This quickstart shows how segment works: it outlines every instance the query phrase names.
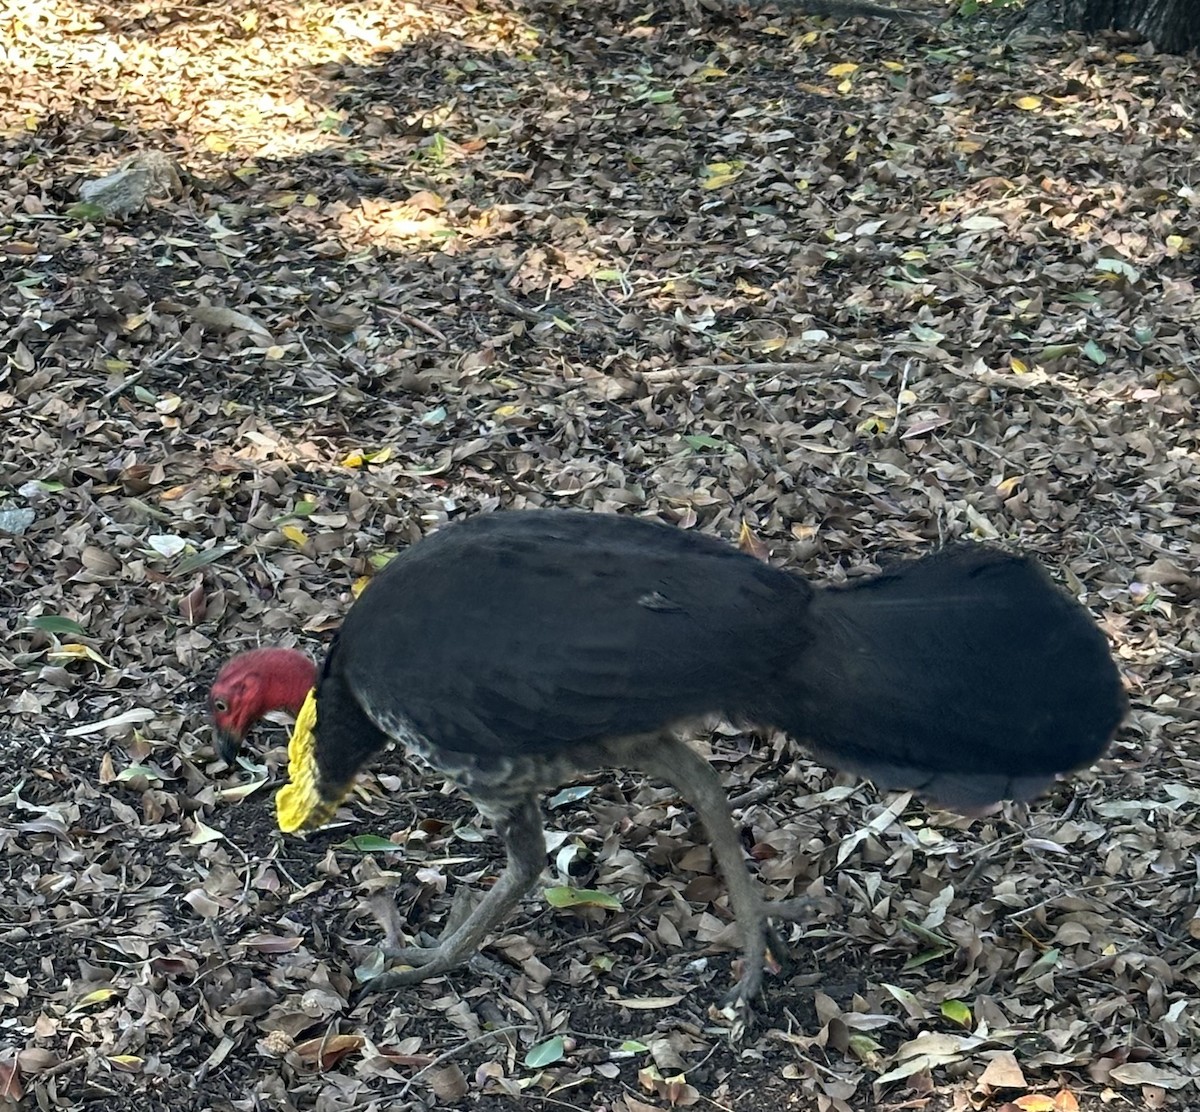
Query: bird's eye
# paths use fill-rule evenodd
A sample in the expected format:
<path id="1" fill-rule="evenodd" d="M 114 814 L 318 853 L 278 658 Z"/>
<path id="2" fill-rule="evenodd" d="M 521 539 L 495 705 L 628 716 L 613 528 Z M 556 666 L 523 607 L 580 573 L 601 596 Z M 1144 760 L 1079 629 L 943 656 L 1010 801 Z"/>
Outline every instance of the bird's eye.
<path id="1" fill-rule="evenodd" d="M 228 712 L 229 706 L 225 700 L 217 698 L 213 700 L 213 708 L 216 713 L 222 714 Z"/>

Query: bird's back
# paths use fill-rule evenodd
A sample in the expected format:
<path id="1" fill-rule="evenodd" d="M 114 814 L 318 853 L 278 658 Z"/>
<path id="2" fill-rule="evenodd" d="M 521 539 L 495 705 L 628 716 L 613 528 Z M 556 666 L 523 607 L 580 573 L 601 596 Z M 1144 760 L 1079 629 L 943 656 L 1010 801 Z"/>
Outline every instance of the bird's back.
<path id="1" fill-rule="evenodd" d="M 331 665 L 371 718 L 393 735 L 405 722 L 440 749 L 470 753 L 525 754 L 649 732 L 709 713 L 755 717 L 754 692 L 776 683 L 806 644 L 806 612 L 813 592 L 805 582 L 709 537 L 630 517 L 560 511 L 530 511 L 486 515 L 446 528 L 402 553 L 380 574 L 348 614 Z"/>

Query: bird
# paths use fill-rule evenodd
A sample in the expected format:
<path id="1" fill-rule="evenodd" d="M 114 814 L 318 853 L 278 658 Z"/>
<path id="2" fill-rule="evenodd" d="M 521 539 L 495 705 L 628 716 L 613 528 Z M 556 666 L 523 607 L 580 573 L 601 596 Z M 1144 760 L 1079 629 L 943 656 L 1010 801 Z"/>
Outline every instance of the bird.
<path id="1" fill-rule="evenodd" d="M 882 789 L 911 789 L 933 804 L 974 815 L 1008 800 L 1032 800 L 1061 776 L 1094 763 L 1105 751 L 1127 712 L 1126 696 L 1107 639 L 1087 609 L 1056 585 L 1034 557 L 975 542 L 959 542 L 840 585 L 815 586 L 799 573 L 771 565 L 716 537 L 633 515 L 545 509 L 494 511 L 447 524 L 394 556 L 349 609 L 319 669 L 298 649 L 260 649 L 230 659 L 211 688 L 211 707 L 223 755 L 232 756 L 257 717 L 276 708 L 298 715 L 289 743 L 289 781 L 276 796 L 278 824 L 286 833 L 314 829 L 332 819 L 360 769 L 391 741 L 463 789 L 504 841 L 508 859 L 498 880 L 461 922 L 451 921 L 434 946 L 406 945 L 396 915 L 382 916 L 384 953 L 397 964 L 375 980 L 379 988 L 413 984 L 466 963 L 535 883 L 546 862 L 540 793 L 605 767 L 632 768 L 669 783 L 697 810 L 720 866 L 741 937 L 740 973 L 724 1002 L 736 1028 L 744 1030 L 763 986 L 767 954 L 785 957 L 771 920 L 790 910 L 765 900 L 751 877 L 720 776 L 687 742 L 688 732 L 715 719 L 785 731 L 825 764 L 867 777 Z"/>

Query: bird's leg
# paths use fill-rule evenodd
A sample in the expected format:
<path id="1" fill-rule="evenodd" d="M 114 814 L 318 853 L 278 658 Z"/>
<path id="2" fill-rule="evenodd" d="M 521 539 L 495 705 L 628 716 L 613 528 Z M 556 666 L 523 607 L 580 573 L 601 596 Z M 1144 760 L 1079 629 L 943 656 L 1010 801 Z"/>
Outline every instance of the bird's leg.
<path id="1" fill-rule="evenodd" d="M 367 990 L 373 992 L 420 982 L 463 963 L 475 953 L 486 936 L 516 905 L 536 881 L 545 864 L 545 839 L 541 816 L 536 799 L 530 796 L 495 824 L 505 843 L 508 857 L 507 865 L 496 882 L 459 925 L 445 932 L 433 948 L 395 946 L 398 936 L 381 917 L 387 937 L 383 948 L 385 954 L 415 968 L 388 971 L 368 982 Z"/>
<path id="2" fill-rule="evenodd" d="M 740 1037 L 750 1017 L 752 1002 L 762 989 L 767 949 L 782 965 L 787 959 L 787 950 L 769 921 L 769 906 L 758 891 L 745 863 L 741 842 L 732 818 L 727 795 L 715 771 L 708 762 L 677 737 L 667 735 L 639 743 L 630 756 L 643 770 L 673 785 L 696 810 L 704 826 L 724 878 L 742 939 L 742 971 L 737 983 L 726 998 L 726 1004 L 732 1011 L 734 1039 Z"/>
<path id="3" fill-rule="evenodd" d="M 364 901 L 364 905 L 376 919 L 384 934 L 381 950 L 389 957 L 409 965 L 423 964 L 436 949 L 437 941 L 427 942 L 432 936 L 422 931 L 418 937 L 423 945 L 411 946 L 404 939 L 406 925 L 394 899 L 385 892 L 381 892 Z M 476 903 L 476 894 L 466 885 L 458 885 L 451 902 L 451 906 L 439 937 L 448 937 L 468 918 Z"/>

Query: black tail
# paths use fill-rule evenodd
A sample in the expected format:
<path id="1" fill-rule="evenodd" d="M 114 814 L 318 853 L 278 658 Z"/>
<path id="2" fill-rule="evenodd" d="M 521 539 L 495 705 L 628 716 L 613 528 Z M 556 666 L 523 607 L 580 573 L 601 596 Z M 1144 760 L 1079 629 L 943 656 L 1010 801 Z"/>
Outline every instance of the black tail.
<path id="1" fill-rule="evenodd" d="M 976 545 L 961 545 L 905 565 L 860 585 L 817 591 L 811 607 L 814 641 L 795 673 L 796 687 L 782 697 L 776 722 L 809 743 L 818 757 L 866 776 L 885 787 L 913 788 L 941 805 L 966 809 L 1038 795 L 1059 774 L 1091 764 L 1106 748 L 1126 712 L 1126 699 L 1106 639 L 1086 610 L 1053 583 L 1035 561 Z"/>

